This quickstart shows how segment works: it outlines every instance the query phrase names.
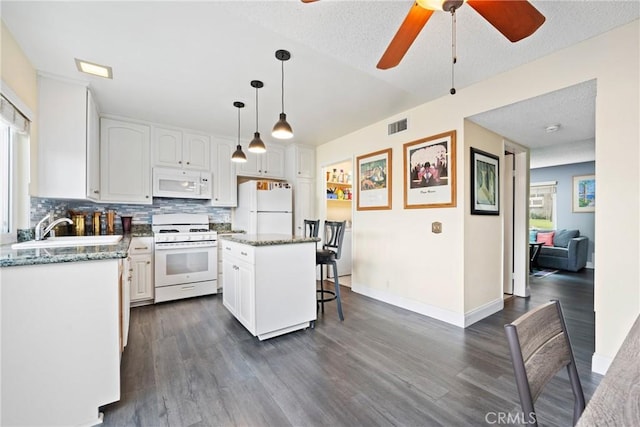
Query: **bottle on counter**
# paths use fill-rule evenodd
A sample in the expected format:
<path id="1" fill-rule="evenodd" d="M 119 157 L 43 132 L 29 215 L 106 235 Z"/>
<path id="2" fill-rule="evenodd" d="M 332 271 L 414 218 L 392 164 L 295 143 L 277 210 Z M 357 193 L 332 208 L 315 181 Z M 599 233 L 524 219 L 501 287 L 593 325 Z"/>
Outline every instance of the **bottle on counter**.
<path id="1" fill-rule="evenodd" d="M 332 182 L 337 182 L 338 177 L 337 174 L 337 169 L 334 168 L 333 171 L 331 179 Z"/>
<path id="2" fill-rule="evenodd" d="M 341 169 L 338 177 L 338 181 L 339 183 L 343 183 L 345 182 L 345 178 L 343 169 Z"/>
<path id="3" fill-rule="evenodd" d="M 92 224 L 93 230 L 93 234 L 97 236 L 101 234 L 101 212 L 97 211 L 96 210 L 93 214 Z"/>

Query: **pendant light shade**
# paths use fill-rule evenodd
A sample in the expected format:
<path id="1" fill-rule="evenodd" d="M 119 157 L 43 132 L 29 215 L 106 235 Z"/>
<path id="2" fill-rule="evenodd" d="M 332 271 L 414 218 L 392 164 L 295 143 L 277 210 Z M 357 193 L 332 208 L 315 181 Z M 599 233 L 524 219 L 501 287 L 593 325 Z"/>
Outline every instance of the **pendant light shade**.
<path id="1" fill-rule="evenodd" d="M 237 101 L 232 104 L 238 109 L 238 142 L 236 151 L 232 155 L 231 160 L 234 162 L 243 163 L 247 161 L 246 156 L 242 150 L 240 142 L 240 109 L 244 107 L 244 103 Z"/>
<path id="2" fill-rule="evenodd" d="M 282 97 L 281 99 L 282 111 L 280 114 L 279 119 L 274 126 L 272 132 L 272 136 L 279 139 L 289 139 L 293 137 L 293 132 L 291 127 L 286 119 L 286 115 L 284 111 L 284 62 L 290 59 L 291 56 L 289 51 L 283 50 L 277 50 L 275 54 L 276 58 L 281 61 L 281 75 Z"/>
<path id="3" fill-rule="evenodd" d="M 251 152 L 258 153 L 262 153 L 266 152 L 266 147 L 260 136 L 258 128 L 258 89 L 264 87 L 263 82 L 256 80 L 251 81 L 251 86 L 256 89 L 256 129 L 253 140 L 249 143 L 248 150 Z"/>

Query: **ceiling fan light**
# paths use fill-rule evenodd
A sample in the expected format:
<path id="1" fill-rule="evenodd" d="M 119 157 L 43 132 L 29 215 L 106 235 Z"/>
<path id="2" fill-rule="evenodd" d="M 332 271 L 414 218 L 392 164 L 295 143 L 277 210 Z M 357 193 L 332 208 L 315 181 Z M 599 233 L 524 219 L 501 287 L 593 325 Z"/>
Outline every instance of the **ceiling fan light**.
<path id="1" fill-rule="evenodd" d="M 423 8 L 429 10 L 450 11 L 452 7 L 456 9 L 468 0 L 416 0 L 417 4 Z"/>
<path id="2" fill-rule="evenodd" d="M 248 151 L 255 153 L 262 153 L 266 152 L 266 147 L 264 143 L 261 139 L 259 131 L 254 133 L 254 137 L 253 139 L 248 146 Z"/>
<path id="3" fill-rule="evenodd" d="M 238 144 L 236 150 L 232 155 L 231 161 L 238 163 L 243 163 L 247 161 L 247 157 L 246 156 L 242 150 L 242 148 L 240 144 Z"/>
<path id="4" fill-rule="evenodd" d="M 285 113 L 280 113 L 279 119 L 274 126 L 272 132 L 272 137 L 280 139 L 289 139 L 293 137 L 293 132 L 291 127 L 287 121 Z"/>

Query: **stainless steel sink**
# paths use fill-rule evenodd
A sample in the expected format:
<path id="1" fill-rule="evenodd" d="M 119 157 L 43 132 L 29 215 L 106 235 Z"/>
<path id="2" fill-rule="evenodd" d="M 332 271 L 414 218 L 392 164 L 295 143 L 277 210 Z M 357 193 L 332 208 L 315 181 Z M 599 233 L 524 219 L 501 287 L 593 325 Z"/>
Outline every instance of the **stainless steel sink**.
<path id="1" fill-rule="evenodd" d="M 85 246 L 108 245 L 112 245 L 117 243 L 122 239 L 123 235 L 102 235 L 98 236 L 73 236 L 51 237 L 44 240 L 35 241 L 35 240 L 17 243 L 12 245 L 12 249 L 26 249 L 43 248 L 66 247 Z"/>

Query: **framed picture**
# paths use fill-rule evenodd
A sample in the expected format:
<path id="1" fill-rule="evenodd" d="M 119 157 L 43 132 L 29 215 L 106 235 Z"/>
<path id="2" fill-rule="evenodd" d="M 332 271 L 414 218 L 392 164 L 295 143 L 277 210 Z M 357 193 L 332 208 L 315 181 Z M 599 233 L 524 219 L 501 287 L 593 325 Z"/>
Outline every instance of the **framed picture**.
<path id="1" fill-rule="evenodd" d="M 435 208 L 456 207 L 456 130 L 451 131 L 404 144 L 404 209 L 427 208 Z"/>
<path id="2" fill-rule="evenodd" d="M 584 212 L 595 212 L 596 199 L 595 198 L 595 175 L 573 176 L 573 212 L 581 213 Z"/>
<path id="3" fill-rule="evenodd" d="M 357 210 L 380 210 L 391 209 L 392 205 L 392 195 L 391 191 L 392 175 L 392 149 L 389 148 L 357 157 L 357 183 L 358 187 L 357 196 Z"/>
<path id="4" fill-rule="evenodd" d="M 471 183 L 471 214 L 482 215 L 499 215 L 499 184 L 500 180 L 499 171 L 499 158 L 495 155 L 470 147 L 471 159 L 470 171 Z"/>

